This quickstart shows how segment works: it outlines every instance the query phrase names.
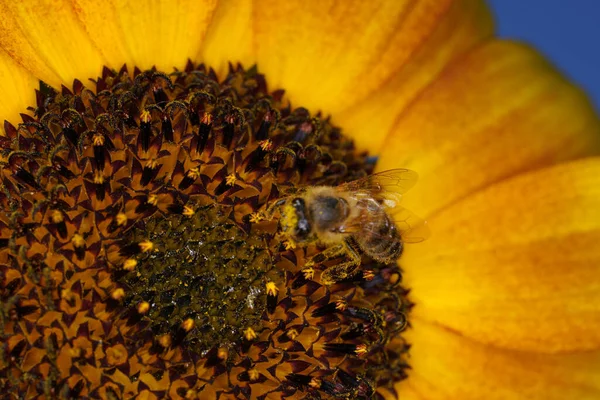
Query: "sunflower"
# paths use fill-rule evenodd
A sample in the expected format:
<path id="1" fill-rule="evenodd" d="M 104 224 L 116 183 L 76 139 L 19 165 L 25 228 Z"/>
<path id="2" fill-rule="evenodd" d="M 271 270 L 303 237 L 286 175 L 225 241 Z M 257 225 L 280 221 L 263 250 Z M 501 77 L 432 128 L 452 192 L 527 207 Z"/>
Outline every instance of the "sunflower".
<path id="1" fill-rule="evenodd" d="M 494 39 L 490 11 L 478 0 L 338 2 L 286 1 L 114 1 L 104 4 L 85 0 L 0 3 L 0 89 L 4 136 L 0 138 L 2 177 L 0 204 L 1 389 L 13 397 L 162 398 L 259 398 L 560 399 L 599 398 L 600 298 L 598 242 L 600 238 L 600 123 L 585 96 L 557 73 L 542 57 L 524 45 Z M 362 257 L 360 268 L 328 285 L 319 278 L 339 260 L 325 260 L 322 246 L 297 246 L 282 236 L 276 222 L 262 219 L 264 207 L 302 186 L 336 185 L 397 167 L 417 171 L 421 179 L 403 199 L 403 206 L 428 220 L 431 238 L 406 248 L 397 265 Z"/>

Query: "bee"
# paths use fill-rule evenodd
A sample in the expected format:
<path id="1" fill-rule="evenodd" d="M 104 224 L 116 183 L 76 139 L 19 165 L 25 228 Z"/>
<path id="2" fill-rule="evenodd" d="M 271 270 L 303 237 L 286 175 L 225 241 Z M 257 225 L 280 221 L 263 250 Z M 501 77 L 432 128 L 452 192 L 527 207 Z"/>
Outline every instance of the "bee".
<path id="1" fill-rule="evenodd" d="M 385 263 L 395 263 L 402 254 L 405 242 L 418 242 L 424 240 L 428 234 L 426 223 L 413 215 L 398 204 L 402 195 L 416 183 L 417 173 L 407 169 L 395 169 L 378 173 L 333 187 L 327 186 L 306 186 L 293 195 L 282 198 L 267 208 L 266 215 L 270 219 L 278 210 L 280 214 L 279 225 L 281 232 L 290 242 L 305 245 L 315 243 L 327 248 L 305 263 L 305 267 L 310 268 L 317 263 L 346 255 L 348 260 L 328 268 L 321 274 L 321 282 L 330 285 L 353 276 L 361 264 L 361 252 L 377 261 Z"/>

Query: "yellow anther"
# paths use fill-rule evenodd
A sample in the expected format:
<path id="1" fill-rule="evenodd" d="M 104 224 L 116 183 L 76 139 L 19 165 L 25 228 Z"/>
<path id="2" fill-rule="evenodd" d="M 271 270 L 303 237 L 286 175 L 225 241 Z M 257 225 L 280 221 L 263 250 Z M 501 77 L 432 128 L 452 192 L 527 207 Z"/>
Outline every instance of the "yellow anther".
<path id="1" fill-rule="evenodd" d="M 122 226 L 126 224 L 128 219 L 125 213 L 118 213 L 115 219 L 118 226 Z"/>
<path id="2" fill-rule="evenodd" d="M 297 330 L 293 328 L 291 329 L 290 329 L 286 332 L 286 336 L 292 340 L 295 340 L 296 338 L 299 334 Z"/>
<path id="3" fill-rule="evenodd" d="M 150 122 L 151 120 L 151 116 L 149 111 L 147 110 L 143 110 L 140 116 L 140 121 L 146 123 Z"/>
<path id="4" fill-rule="evenodd" d="M 68 301 L 72 299 L 73 299 L 74 295 L 70 288 L 66 288 L 61 290 L 61 298 L 66 300 Z"/>
<path id="5" fill-rule="evenodd" d="M 137 310 L 139 314 L 146 314 L 148 311 L 150 307 L 150 304 L 148 303 L 149 302 L 143 301 L 139 303 L 137 307 Z"/>
<path id="6" fill-rule="evenodd" d="M 311 267 L 307 268 L 303 268 L 301 272 L 303 273 L 305 279 L 307 280 L 311 280 L 314 278 L 315 270 Z"/>
<path id="7" fill-rule="evenodd" d="M 259 371 L 255 368 L 253 368 L 248 371 L 248 374 L 250 381 L 255 381 L 259 379 L 260 375 Z"/>
<path id="8" fill-rule="evenodd" d="M 248 328 L 244 330 L 244 336 L 246 340 L 251 341 L 257 338 L 257 335 L 255 331 L 250 327 L 248 327 Z"/>
<path id="9" fill-rule="evenodd" d="M 139 262 L 135 259 L 127 259 L 123 264 L 122 268 L 128 271 L 134 270 L 138 263 Z"/>
<path id="10" fill-rule="evenodd" d="M 96 171 L 93 179 L 94 184 L 103 184 L 105 179 L 101 172 L 102 171 Z"/>
<path id="11" fill-rule="evenodd" d="M 111 293 L 111 297 L 116 300 L 120 300 L 125 296 L 125 292 L 124 289 L 120 288 L 117 288 Z"/>
<path id="12" fill-rule="evenodd" d="M 195 213 L 194 209 L 188 206 L 184 206 L 183 211 L 183 215 L 187 216 L 189 217 L 194 215 Z"/>
<path id="13" fill-rule="evenodd" d="M 200 172 L 198 168 L 193 168 L 187 172 L 187 176 L 190 178 L 195 180 L 196 179 L 200 176 Z"/>
<path id="14" fill-rule="evenodd" d="M 267 295 L 273 296 L 277 296 L 279 290 L 274 282 L 271 281 L 266 283 L 266 291 Z"/>
<path id="15" fill-rule="evenodd" d="M 202 119 L 201 118 L 201 123 L 205 125 L 211 125 L 212 123 L 212 117 L 210 113 L 204 113 Z"/>
<path id="16" fill-rule="evenodd" d="M 340 299 L 335 302 L 336 304 L 336 309 L 340 311 L 344 311 L 346 310 L 348 305 L 346 301 L 342 299 Z"/>
<path id="17" fill-rule="evenodd" d="M 158 196 L 154 194 L 152 194 L 148 196 L 147 202 L 152 205 L 155 206 L 158 204 Z"/>
<path id="18" fill-rule="evenodd" d="M 264 216 L 259 212 L 255 212 L 250 214 L 250 219 L 249 219 L 251 223 L 257 223 L 261 222 L 264 218 Z"/>
<path id="19" fill-rule="evenodd" d="M 159 345 L 160 344 L 163 348 L 168 348 L 171 344 L 172 340 L 170 335 L 168 334 L 166 334 L 158 338 Z"/>
<path id="20" fill-rule="evenodd" d="M 72 237 L 71 241 L 76 248 L 81 248 L 85 246 L 85 240 L 82 235 L 78 234 L 76 234 Z"/>
<path id="21" fill-rule="evenodd" d="M 218 349 L 217 356 L 219 359 L 223 360 L 227 359 L 228 355 L 228 351 L 227 348 L 222 347 Z"/>
<path id="22" fill-rule="evenodd" d="M 92 138 L 92 142 L 93 146 L 100 146 L 104 145 L 105 141 L 104 135 L 103 135 L 99 133 L 95 133 Z"/>
<path id="23" fill-rule="evenodd" d="M 237 181 L 237 177 L 232 173 L 226 177 L 226 181 L 227 185 L 231 186 L 235 185 L 236 181 Z"/>
<path id="24" fill-rule="evenodd" d="M 189 319 L 184 320 L 181 325 L 182 329 L 183 329 L 187 332 L 188 332 L 194 328 L 195 324 L 194 320 L 191 318 L 187 318 Z"/>
<path id="25" fill-rule="evenodd" d="M 357 356 L 361 356 L 367 353 L 368 351 L 367 345 L 365 344 L 360 344 L 356 346 L 355 353 Z"/>
<path id="26" fill-rule="evenodd" d="M 159 162 L 155 159 L 150 159 L 146 161 L 145 167 L 148 168 L 153 169 L 157 167 L 158 163 Z"/>
<path id="27" fill-rule="evenodd" d="M 55 223 L 59 223 L 63 221 L 64 220 L 64 216 L 62 212 L 58 210 L 53 210 L 50 217 L 52 222 Z"/>
<path id="28" fill-rule="evenodd" d="M 272 140 L 266 139 L 268 140 L 264 140 L 259 143 L 262 150 L 264 151 L 268 151 L 272 149 L 273 145 L 271 141 Z"/>
<path id="29" fill-rule="evenodd" d="M 147 240 L 139 243 L 138 244 L 139 247 L 142 252 L 149 252 L 153 250 L 154 249 L 154 245 L 151 241 Z"/>

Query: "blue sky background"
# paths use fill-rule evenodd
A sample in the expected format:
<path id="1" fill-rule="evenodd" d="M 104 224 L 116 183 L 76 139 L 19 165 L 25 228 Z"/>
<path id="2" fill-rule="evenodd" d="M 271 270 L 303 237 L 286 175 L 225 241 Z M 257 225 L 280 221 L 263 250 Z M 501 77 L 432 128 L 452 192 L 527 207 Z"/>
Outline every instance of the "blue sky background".
<path id="1" fill-rule="evenodd" d="M 561 71 L 587 91 L 595 104 L 597 110 L 600 110 L 600 0 L 487 0 L 496 15 L 497 32 L 502 37 L 522 40 L 531 43 L 550 59 Z"/>

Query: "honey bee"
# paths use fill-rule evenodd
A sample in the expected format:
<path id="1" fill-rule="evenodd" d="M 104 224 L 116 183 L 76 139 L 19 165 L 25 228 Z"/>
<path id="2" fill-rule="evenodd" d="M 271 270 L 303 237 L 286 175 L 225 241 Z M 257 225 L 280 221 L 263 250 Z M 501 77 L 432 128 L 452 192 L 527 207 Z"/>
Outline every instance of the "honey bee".
<path id="1" fill-rule="evenodd" d="M 385 263 L 397 262 L 402 253 L 406 242 L 418 242 L 423 240 L 429 235 L 425 222 L 398 205 L 402 195 L 416 183 L 417 173 L 407 169 L 394 169 L 375 174 L 334 187 L 326 186 L 306 186 L 294 195 L 282 198 L 268 207 L 265 215 L 270 219 L 278 210 L 280 214 L 279 225 L 281 232 L 290 242 L 305 245 L 314 242 L 327 248 L 308 261 L 305 266 L 310 269 L 314 264 L 346 255 L 349 260 L 327 268 L 321 275 L 321 282 L 328 285 L 341 281 L 355 274 L 361 263 L 360 251 L 377 261 Z"/>

